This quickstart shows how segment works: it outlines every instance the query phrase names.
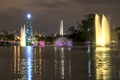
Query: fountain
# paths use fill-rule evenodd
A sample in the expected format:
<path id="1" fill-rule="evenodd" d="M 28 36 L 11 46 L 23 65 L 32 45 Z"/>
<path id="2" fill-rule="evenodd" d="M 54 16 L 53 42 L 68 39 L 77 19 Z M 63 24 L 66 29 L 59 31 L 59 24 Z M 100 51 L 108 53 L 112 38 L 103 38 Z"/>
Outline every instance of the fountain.
<path id="1" fill-rule="evenodd" d="M 100 20 L 100 17 L 97 13 L 95 16 L 95 30 L 96 42 L 96 46 L 106 46 L 110 45 L 110 31 L 108 22 L 107 18 L 103 15 L 102 16 L 102 20 Z"/>
<path id="2" fill-rule="evenodd" d="M 25 39 L 26 34 L 25 29 L 25 24 L 24 27 L 21 27 L 21 38 L 20 45 L 21 47 L 25 47 L 26 45 L 26 37 Z"/>

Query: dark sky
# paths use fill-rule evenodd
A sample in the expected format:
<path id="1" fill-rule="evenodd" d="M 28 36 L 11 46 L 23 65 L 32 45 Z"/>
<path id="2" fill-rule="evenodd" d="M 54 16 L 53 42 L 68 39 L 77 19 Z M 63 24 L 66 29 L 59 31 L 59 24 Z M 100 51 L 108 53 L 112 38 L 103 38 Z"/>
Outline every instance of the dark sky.
<path id="1" fill-rule="evenodd" d="M 47 33 L 58 32 L 59 30 L 60 20 L 63 19 L 64 21 L 64 27 L 65 31 L 70 27 L 73 25 L 76 25 L 79 20 L 83 19 L 84 15 L 91 13 L 105 14 L 109 19 L 109 20 L 111 23 L 111 27 L 113 27 L 120 26 L 120 0 L 1 0 L 0 3 L 0 31 L 3 30 L 20 30 L 20 27 L 24 25 L 26 22 L 26 15 L 29 11 L 32 15 L 32 23 L 33 31 L 37 31 L 39 32 L 44 31 Z"/>

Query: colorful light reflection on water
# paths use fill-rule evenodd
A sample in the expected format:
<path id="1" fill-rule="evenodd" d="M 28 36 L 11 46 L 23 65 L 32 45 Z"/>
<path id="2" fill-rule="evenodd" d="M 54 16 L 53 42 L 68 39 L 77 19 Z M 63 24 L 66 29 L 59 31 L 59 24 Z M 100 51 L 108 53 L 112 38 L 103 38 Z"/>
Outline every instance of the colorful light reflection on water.
<path id="1" fill-rule="evenodd" d="M 0 76 L 1 74 L 0 80 L 119 80 L 120 78 L 120 63 L 119 65 L 120 59 L 120 52 L 119 48 L 109 48 L 109 50 L 101 47 L 99 48 L 93 49 L 93 47 L 88 46 L 88 48 L 79 46 L 70 47 L 71 49 L 70 51 L 68 47 L 61 47 L 47 46 L 43 48 L 39 47 L 40 46 L 34 47 L 34 50 L 32 46 L 23 47 L 15 46 L 13 47 L 4 46 L 0 47 Z"/>
<path id="2" fill-rule="evenodd" d="M 32 46 L 28 46 L 25 48 L 26 52 L 25 55 L 26 53 L 26 80 L 32 80 L 33 74 L 33 69 L 32 71 L 33 67 L 33 47 Z"/>
<path id="3" fill-rule="evenodd" d="M 111 66 L 110 59 L 111 58 L 110 55 L 112 54 L 109 53 L 110 49 L 109 47 L 97 47 L 96 50 L 95 57 L 96 65 L 95 63 L 96 67 L 96 80 L 111 80 L 111 67 L 110 64 Z"/>

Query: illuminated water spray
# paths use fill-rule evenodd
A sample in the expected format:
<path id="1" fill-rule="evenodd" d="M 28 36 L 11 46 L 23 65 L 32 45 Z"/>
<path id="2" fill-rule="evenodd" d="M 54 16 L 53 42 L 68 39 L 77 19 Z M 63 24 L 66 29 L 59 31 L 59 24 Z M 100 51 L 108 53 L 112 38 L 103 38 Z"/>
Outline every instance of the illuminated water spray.
<path id="1" fill-rule="evenodd" d="M 95 16 L 95 30 L 96 42 L 96 46 L 103 46 L 110 45 L 110 31 L 108 22 L 107 18 L 103 15 L 102 16 L 102 20 L 100 20 L 100 17 L 97 13 Z"/>
<path id="2" fill-rule="evenodd" d="M 26 40 L 25 35 L 26 37 L 25 25 L 23 26 L 25 27 L 21 27 L 21 37 L 20 46 L 25 47 L 26 45 Z"/>

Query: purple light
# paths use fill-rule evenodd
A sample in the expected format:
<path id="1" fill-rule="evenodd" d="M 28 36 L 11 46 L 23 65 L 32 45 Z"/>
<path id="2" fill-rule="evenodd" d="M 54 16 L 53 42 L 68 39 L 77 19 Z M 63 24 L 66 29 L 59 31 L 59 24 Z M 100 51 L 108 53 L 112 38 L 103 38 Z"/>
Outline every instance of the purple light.
<path id="1" fill-rule="evenodd" d="M 45 41 L 40 41 L 39 43 L 41 47 L 45 47 Z"/>
<path id="2" fill-rule="evenodd" d="M 34 42 L 34 46 L 38 46 L 38 45 L 37 41 L 35 44 Z"/>
<path id="3" fill-rule="evenodd" d="M 56 41 L 56 46 L 63 46 L 62 42 L 59 40 Z"/>
<path id="4" fill-rule="evenodd" d="M 55 44 L 55 46 L 65 46 L 72 47 L 73 46 L 72 41 L 73 40 L 68 40 L 68 39 L 64 37 L 59 37 L 61 38 L 56 39 Z"/>
<path id="5" fill-rule="evenodd" d="M 70 40 L 67 41 L 67 46 L 73 46 L 72 41 Z"/>

